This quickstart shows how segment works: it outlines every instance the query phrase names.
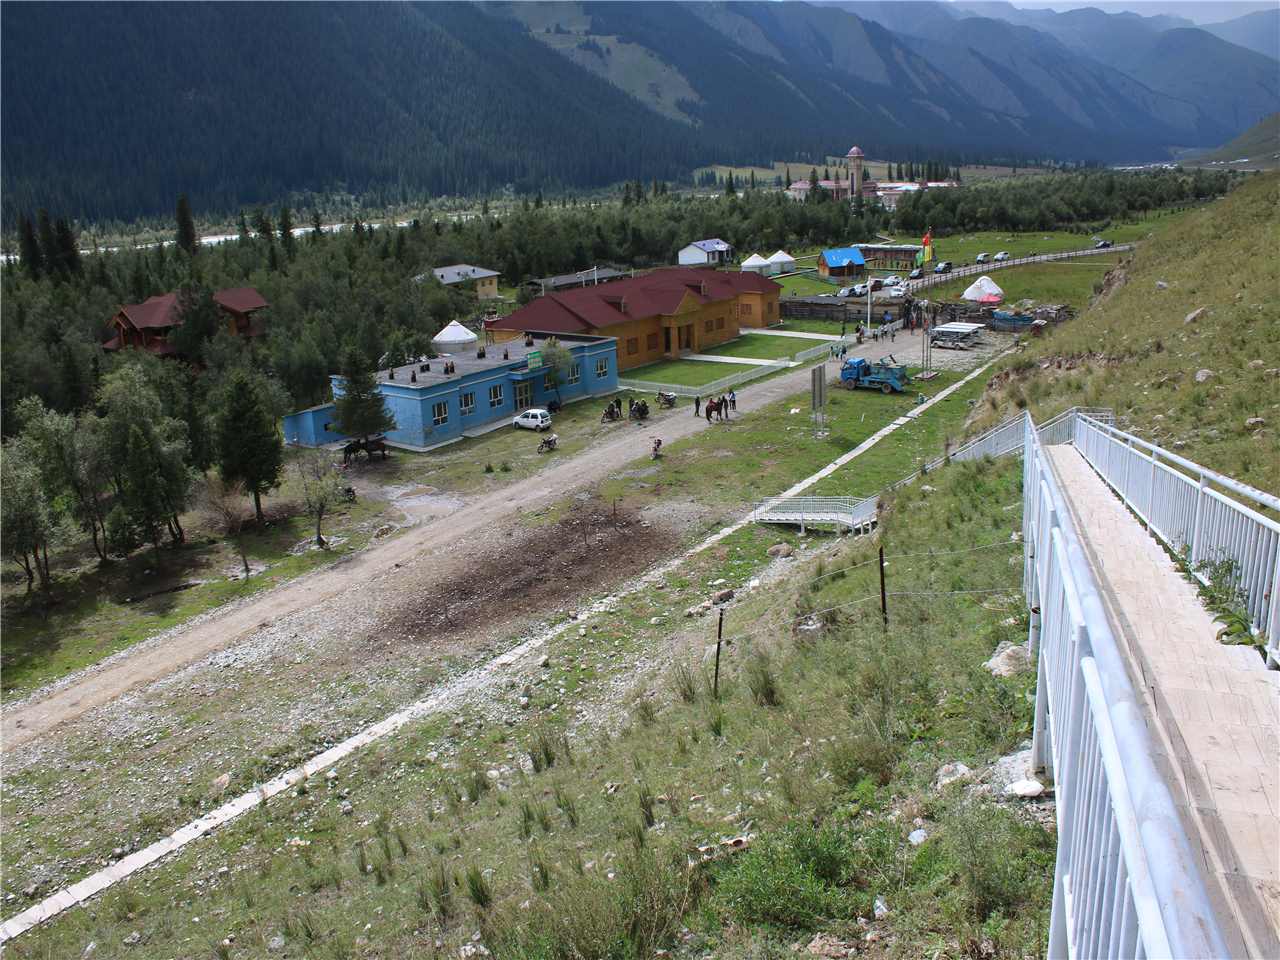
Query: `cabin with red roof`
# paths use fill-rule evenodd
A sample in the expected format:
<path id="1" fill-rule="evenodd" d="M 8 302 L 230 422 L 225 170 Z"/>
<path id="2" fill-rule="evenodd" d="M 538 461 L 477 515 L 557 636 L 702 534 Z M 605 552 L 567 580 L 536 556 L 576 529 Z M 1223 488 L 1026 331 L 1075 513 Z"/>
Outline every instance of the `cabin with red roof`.
<path id="1" fill-rule="evenodd" d="M 616 338 L 619 371 L 704 350 L 739 336 L 741 326 L 762 327 L 778 322 L 778 299 L 782 288 L 774 280 L 752 273 L 726 272 L 689 268 L 666 268 L 644 275 L 600 285 L 549 293 L 506 316 L 485 322 L 485 329 L 498 342 L 530 333 L 603 335 Z"/>
<path id="2" fill-rule="evenodd" d="M 169 341 L 171 331 L 182 323 L 176 292 L 151 297 L 142 303 L 123 305 L 110 321 L 115 333 L 102 347 L 107 350 L 135 347 L 162 356 L 176 355 L 177 351 Z M 232 335 L 251 338 L 263 335 L 265 330 L 260 319 L 254 315 L 269 304 L 254 287 L 242 287 L 216 291 L 212 297 L 226 321 L 228 330 Z"/>

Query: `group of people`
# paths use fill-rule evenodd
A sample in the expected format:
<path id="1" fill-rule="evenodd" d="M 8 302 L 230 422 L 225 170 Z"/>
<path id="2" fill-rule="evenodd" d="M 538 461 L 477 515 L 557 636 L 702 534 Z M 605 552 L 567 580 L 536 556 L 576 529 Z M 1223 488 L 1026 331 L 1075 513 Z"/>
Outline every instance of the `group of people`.
<path id="1" fill-rule="evenodd" d="M 712 422 L 713 417 L 720 422 L 729 419 L 730 411 L 736 411 L 736 392 L 732 390 L 726 395 L 722 395 L 717 398 L 709 398 L 704 402 L 700 396 L 695 396 L 695 417 L 702 416 L 705 409 L 705 416 L 708 423 Z"/>

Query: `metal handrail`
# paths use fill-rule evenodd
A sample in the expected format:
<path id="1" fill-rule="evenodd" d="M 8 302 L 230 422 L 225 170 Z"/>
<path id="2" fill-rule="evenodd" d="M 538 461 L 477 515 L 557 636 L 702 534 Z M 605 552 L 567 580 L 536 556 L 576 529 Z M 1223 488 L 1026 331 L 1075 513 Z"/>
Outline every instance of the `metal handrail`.
<path id="1" fill-rule="evenodd" d="M 1195 856 L 1168 787 L 1154 763 L 1155 750 L 1090 567 L 1036 428 L 1027 416 L 1024 455 L 1024 589 L 1032 613 L 1031 638 L 1038 669 L 1033 750 L 1036 765 L 1050 769 L 1056 781 L 1059 844 L 1050 925 L 1049 957 L 1140 956 L 1206 957 L 1228 955 Z"/>
<path id="2" fill-rule="evenodd" d="M 959 267 L 945 274 L 934 275 L 907 282 L 909 290 L 913 293 L 960 278 L 981 274 L 995 270 L 1021 265 L 1129 251 L 1133 249 L 1133 244 L 1118 244 L 1108 248 L 1099 249 L 1093 248 L 1040 255 Z"/>
<path id="3" fill-rule="evenodd" d="M 1280 498 L 1225 476 L 1082 413 L 1077 422 L 1075 444 L 1088 463 L 1146 525 L 1149 531 L 1185 560 L 1190 572 L 1204 584 L 1211 579 L 1205 565 L 1228 561 L 1254 631 L 1264 635 L 1268 666 L 1280 666 L 1280 521 L 1260 511 L 1280 512 Z M 1220 491 L 1251 501 L 1251 506 Z"/>

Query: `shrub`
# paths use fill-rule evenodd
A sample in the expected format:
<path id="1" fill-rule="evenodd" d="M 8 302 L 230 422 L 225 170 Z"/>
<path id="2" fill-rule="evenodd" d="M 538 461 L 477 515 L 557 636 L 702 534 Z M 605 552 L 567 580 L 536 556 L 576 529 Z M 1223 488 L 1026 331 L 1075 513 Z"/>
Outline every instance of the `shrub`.
<path id="1" fill-rule="evenodd" d="M 579 821 L 575 799 L 563 791 L 561 787 L 557 786 L 554 791 L 554 796 L 556 805 L 563 815 L 571 828 L 577 828 Z"/>
<path id="2" fill-rule="evenodd" d="M 872 724 L 864 723 L 861 730 L 830 745 L 826 754 L 827 765 L 836 781 L 846 788 L 852 788 L 865 778 L 869 778 L 881 785 L 887 784 L 891 778 L 898 759 L 899 751 L 896 744 L 876 730 Z"/>
<path id="3" fill-rule="evenodd" d="M 791 928 L 809 928 L 836 915 L 839 909 L 839 895 L 805 862 L 794 841 L 801 830 L 792 829 L 764 836 L 752 849 L 732 862 L 716 879 L 716 899 L 731 916 L 743 923 L 765 923 Z"/>
<path id="4" fill-rule="evenodd" d="M 638 788 L 637 801 L 645 827 L 653 827 L 656 821 L 654 813 L 655 798 L 649 786 L 642 782 Z"/>
<path id="5" fill-rule="evenodd" d="M 765 652 L 758 652 L 747 664 L 747 686 L 756 705 L 770 707 L 779 706 L 782 701 L 780 688 L 770 660 Z"/>
<path id="6" fill-rule="evenodd" d="M 673 667 L 671 673 L 671 681 L 673 689 L 681 701 L 691 704 L 697 701 L 698 693 L 695 675 L 689 666 L 683 662 L 677 662 Z"/>
<path id="7" fill-rule="evenodd" d="M 486 463 L 484 469 L 484 473 L 490 474 L 494 472 L 494 468 L 492 463 Z"/>
<path id="8" fill-rule="evenodd" d="M 1054 851 L 1052 839 L 1043 828 L 1023 823 L 1009 811 L 994 803 L 976 801 L 957 804 L 943 819 L 943 845 L 954 876 L 959 879 L 965 905 L 969 913 L 980 921 L 997 912 L 1008 916 L 1025 903 L 1048 896 Z"/>
<path id="9" fill-rule="evenodd" d="M 486 910 L 493 904 L 493 892 L 491 884 L 479 867 L 472 865 L 467 868 L 465 880 L 468 897 L 477 908 L 482 911 Z"/>
<path id="10" fill-rule="evenodd" d="M 637 717 L 643 726 L 651 726 L 656 719 L 657 711 L 656 707 L 652 699 L 646 695 L 641 697 L 636 703 L 635 712 Z"/>
<path id="11" fill-rule="evenodd" d="M 556 745 L 545 730 L 538 730 L 527 752 L 534 772 L 538 773 L 553 766 L 557 757 Z"/>
<path id="12" fill-rule="evenodd" d="M 725 716 L 723 711 L 718 705 L 709 713 L 708 720 L 708 727 L 713 736 L 719 738 L 723 737 Z"/>

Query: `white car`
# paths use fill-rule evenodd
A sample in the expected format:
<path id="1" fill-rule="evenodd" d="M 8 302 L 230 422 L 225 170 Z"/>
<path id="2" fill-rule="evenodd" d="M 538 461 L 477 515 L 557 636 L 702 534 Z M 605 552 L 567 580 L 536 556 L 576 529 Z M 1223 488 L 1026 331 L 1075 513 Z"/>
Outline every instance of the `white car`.
<path id="1" fill-rule="evenodd" d="M 513 419 L 513 428 L 523 428 L 538 431 L 544 431 L 550 429 L 552 424 L 551 414 L 545 409 L 536 408 L 525 411 Z"/>
<path id="2" fill-rule="evenodd" d="M 899 285 L 902 283 L 902 279 L 897 275 L 891 275 L 883 280 L 884 285 L 887 287 L 894 287 Z"/>
<path id="3" fill-rule="evenodd" d="M 996 253 L 992 260 L 999 262 L 1007 261 L 1009 258 L 1009 253 L 1005 251 L 1001 251 Z"/>
<path id="4" fill-rule="evenodd" d="M 975 263 L 982 264 L 987 262 L 989 258 L 989 254 L 986 252 L 982 252 L 977 255 L 975 259 Z"/>
<path id="5" fill-rule="evenodd" d="M 891 298 L 904 298 L 908 292 L 906 286 L 900 284 L 889 289 L 889 294 Z"/>

